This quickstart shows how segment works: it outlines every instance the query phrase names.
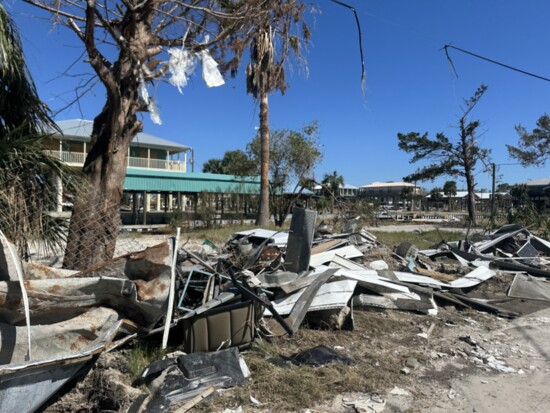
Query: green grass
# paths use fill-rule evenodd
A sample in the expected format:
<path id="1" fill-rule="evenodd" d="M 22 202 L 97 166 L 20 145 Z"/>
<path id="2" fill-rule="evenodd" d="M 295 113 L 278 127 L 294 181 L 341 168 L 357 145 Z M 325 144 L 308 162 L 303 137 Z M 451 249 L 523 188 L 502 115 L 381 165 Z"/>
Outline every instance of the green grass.
<path id="1" fill-rule="evenodd" d="M 161 360 L 165 353 L 157 343 L 137 342 L 135 346 L 130 349 L 126 359 L 128 371 L 132 380 L 134 380 L 138 378 L 146 366 L 157 360 Z"/>
<path id="2" fill-rule="evenodd" d="M 460 240 L 464 239 L 465 234 L 460 232 L 430 230 L 423 232 L 422 231 L 408 232 L 402 231 L 398 232 L 370 231 L 383 244 L 392 249 L 404 241 L 408 241 L 414 244 L 420 249 L 425 249 L 442 241 L 441 235 L 446 242 Z M 209 229 L 205 228 L 198 228 L 185 233 L 185 237 L 194 240 L 202 241 L 207 240 L 218 246 L 223 245 L 233 233 L 258 228 L 254 223 L 247 225 L 231 225 Z M 287 226 L 281 228 L 271 225 L 263 228 L 276 231 L 288 230 Z"/>
<path id="3" fill-rule="evenodd" d="M 244 386 L 236 387 L 218 397 L 205 400 L 195 407 L 193 411 L 202 412 L 222 411 L 228 407 L 235 408 L 242 405 L 244 412 L 262 411 L 277 412 L 296 412 L 308 409 L 315 411 L 334 411 L 327 408 L 336 396 L 348 393 L 365 393 L 384 394 L 396 385 L 404 386 L 410 378 L 400 373 L 401 363 L 409 356 L 421 358 L 415 346 L 410 345 L 419 330 L 418 323 L 424 321 L 425 316 L 412 314 L 385 314 L 375 311 L 357 311 L 354 316 L 356 323 L 356 331 L 328 330 L 317 330 L 301 327 L 293 337 L 276 337 L 269 341 L 257 339 L 249 350 L 242 353 L 252 375 Z M 324 345 L 329 347 L 342 346 L 340 353 L 356 361 L 356 365 L 350 366 L 334 363 L 317 367 L 305 365 L 298 366 L 285 361 L 280 356 L 287 356 L 319 345 Z M 252 406 L 249 399 L 250 394 L 264 404 L 263 409 Z M 399 341 L 396 335 L 395 331 L 399 331 Z M 386 344 L 391 339 L 392 347 Z"/>

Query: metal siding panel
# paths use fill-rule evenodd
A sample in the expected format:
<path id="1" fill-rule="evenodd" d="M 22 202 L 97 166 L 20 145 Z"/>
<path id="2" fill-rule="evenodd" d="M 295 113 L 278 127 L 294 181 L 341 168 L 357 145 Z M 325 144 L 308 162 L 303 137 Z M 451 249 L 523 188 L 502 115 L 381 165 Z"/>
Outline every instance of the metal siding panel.
<path id="1" fill-rule="evenodd" d="M 231 179 L 200 179 L 196 176 L 191 176 L 188 174 L 178 174 L 170 173 L 166 176 L 166 172 L 157 174 L 153 171 L 144 171 L 145 173 L 131 171 L 125 178 L 123 189 L 127 191 L 169 192 L 199 192 L 203 191 L 214 192 L 225 192 L 250 193 L 255 194 L 259 193 L 259 182 L 250 182 L 244 183 L 236 182 Z"/>

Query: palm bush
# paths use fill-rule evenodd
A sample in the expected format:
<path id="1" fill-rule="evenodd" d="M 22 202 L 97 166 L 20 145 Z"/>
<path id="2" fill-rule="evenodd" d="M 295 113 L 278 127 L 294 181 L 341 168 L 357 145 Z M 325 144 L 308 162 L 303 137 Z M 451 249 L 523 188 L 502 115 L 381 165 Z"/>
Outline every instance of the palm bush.
<path id="1" fill-rule="evenodd" d="M 21 253 L 26 253 L 31 242 L 41 240 L 46 248 L 55 249 L 63 244 L 66 231 L 66 221 L 50 213 L 56 204 L 56 186 L 53 177 L 57 176 L 66 187 L 74 190 L 78 182 L 78 175 L 59 160 L 43 152 L 43 141 L 56 131 L 56 126 L 49 114 L 48 108 L 41 102 L 25 62 L 20 39 L 16 27 L 5 9 L 0 3 L 0 228 L 9 239 L 15 243 Z"/>

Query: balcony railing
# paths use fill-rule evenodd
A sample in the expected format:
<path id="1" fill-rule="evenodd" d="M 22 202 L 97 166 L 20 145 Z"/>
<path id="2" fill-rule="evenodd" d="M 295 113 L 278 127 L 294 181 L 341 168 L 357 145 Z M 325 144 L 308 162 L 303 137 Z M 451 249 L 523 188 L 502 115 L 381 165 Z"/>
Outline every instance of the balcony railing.
<path id="1" fill-rule="evenodd" d="M 185 171 L 185 164 L 180 161 L 169 160 L 153 159 L 142 158 L 132 157 L 128 157 L 128 167 L 134 167 L 152 169 L 157 169 L 179 171 Z"/>
<path id="2" fill-rule="evenodd" d="M 180 161 L 156 159 L 152 159 L 133 157 L 127 157 L 128 167 L 133 167 L 151 169 L 155 169 L 177 171 L 185 171 L 185 163 Z M 48 150 L 45 152 L 52 156 L 59 159 L 68 164 L 77 165 L 83 165 L 87 154 L 79 152 L 57 151 Z"/>
<path id="3" fill-rule="evenodd" d="M 56 158 L 60 159 L 64 162 L 68 164 L 74 164 L 83 165 L 86 157 L 86 153 L 76 152 L 72 152 L 64 151 L 62 152 L 49 150 L 45 152 Z"/>

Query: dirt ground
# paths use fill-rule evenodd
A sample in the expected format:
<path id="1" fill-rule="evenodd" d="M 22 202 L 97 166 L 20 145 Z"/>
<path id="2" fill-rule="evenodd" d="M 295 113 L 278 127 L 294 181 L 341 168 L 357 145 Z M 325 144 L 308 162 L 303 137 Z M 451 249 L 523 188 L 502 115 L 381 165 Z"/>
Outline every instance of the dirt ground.
<path id="1" fill-rule="evenodd" d="M 550 310 L 545 310 L 511 321 L 479 312 L 458 312 L 453 309 L 447 309 L 434 319 L 419 315 L 396 312 L 374 313 L 359 315 L 360 322 L 353 341 L 343 340 L 341 344 L 349 353 L 356 354 L 365 351 L 365 361 L 381 371 L 372 374 L 374 385 L 368 393 L 354 392 L 335 396 L 330 402 L 310 407 L 310 411 L 327 412 L 382 411 L 381 406 L 376 410 L 349 409 L 344 402 L 367 400 L 369 395 L 376 395 L 385 401 L 384 412 L 548 412 L 550 408 L 550 395 L 547 385 L 550 374 Z M 489 366 L 487 360 L 492 356 L 503 361 L 505 366 L 512 368 L 509 373 L 500 372 Z M 468 338 L 477 343 L 488 356 L 476 357 L 472 355 L 473 346 L 467 342 Z M 436 324 L 428 339 L 417 336 L 417 332 L 425 332 L 431 323 Z M 278 411 L 269 409 L 261 410 L 253 409 L 244 411 Z"/>
<path id="2" fill-rule="evenodd" d="M 470 356 L 465 358 L 462 352 L 469 354 L 472 346 L 467 343 L 459 345 L 447 353 L 452 355 L 432 359 L 423 371 L 418 372 L 418 378 L 408 390 L 411 396 L 401 396 L 387 395 L 387 411 L 393 412 L 408 411 L 451 412 L 547 412 L 550 407 L 550 395 L 547 389 L 547 381 L 550 376 L 550 310 L 544 310 L 512 321 L 496 320 L 496 330 L 488 331 L 478 327 L 463 329 L 458 326 L 459 334 L 468 333 L 487 353 L 504 362 L 506 366 L 514 369 L 507 373 L 496 370 Z M 458 339 L 453 333 L 444 342 L 451 344 Z"/>

